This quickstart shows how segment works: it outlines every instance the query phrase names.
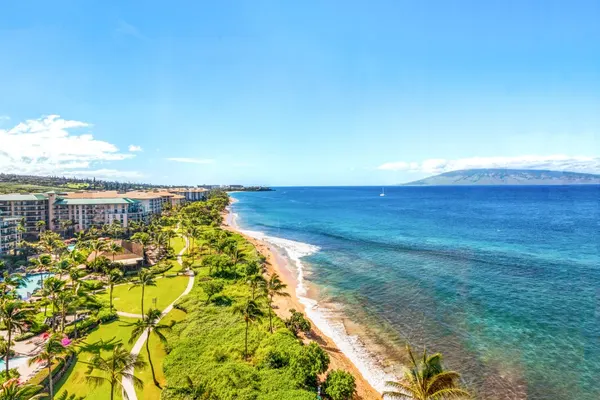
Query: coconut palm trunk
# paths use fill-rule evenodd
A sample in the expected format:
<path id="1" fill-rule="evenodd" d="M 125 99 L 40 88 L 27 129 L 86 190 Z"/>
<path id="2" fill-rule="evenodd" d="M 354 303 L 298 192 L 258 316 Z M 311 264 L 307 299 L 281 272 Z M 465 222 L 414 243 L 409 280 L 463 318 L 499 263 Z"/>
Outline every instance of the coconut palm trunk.
<path id="1" fill-rule="evenodd" d="M 156 378 L 153 363 L 151 359 L 150 351 L 149 347 L 150 335 L 151 337 L 149 330 L 148 332 L 148 336 L 146 340 L 146 349 L 149 363 L 152 375 L 152 378 L 154 383 L 158 388 L 162 389 L 159 383 Z"/>
<path id="2" fill-rule="evenodd" d="M 141 292 L 141 308 L 142 320 L 144 317 L 144 299 L 145 289 L 145 285 L 142 285 Z"/>
<path id="3" fill-rule="evenodd" d="M 50 400 L 54 399 L 53 398 L 54 391 L 53 387 L 52 370 L 52 362 L 50 361 L 48 361 L 48 365 L 49 389 L 49 394 Z"/>
<path id="4" fill-rule="evenodd" d="M 9 370 L 9 363 L 10 351 L 12 336 L 12 326 L 10 325 L 8 326 L 7 327 L 8 331 L 7 340 L 7 349 L 4 359 L 5 357 L 5 362 L 6 380 L 10 379 Z"/>
<path id="5" fill-rule="evenodd" d="M 248 338 L 249 322 L 250 321 L 246 320 L 245 338 L 245 347 L 244 358 L 247 359 L 248 353 Z"/>

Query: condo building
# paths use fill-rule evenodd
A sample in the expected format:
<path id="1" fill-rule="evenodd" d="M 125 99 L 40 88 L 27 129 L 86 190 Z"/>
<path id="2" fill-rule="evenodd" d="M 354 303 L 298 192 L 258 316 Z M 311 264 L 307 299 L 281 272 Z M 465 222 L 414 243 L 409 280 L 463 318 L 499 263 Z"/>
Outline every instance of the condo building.
<path id="1" fill-rule="evenodd" d="M 0 254 L 4 254 L 9 253 L 16 248 L 18 244 L 21 239 L 21 235 L 20 231 L 18 227 L 22 218 L 17 217 L 7 216 L 0 210 Z"/>
<path id="2" fill-rule="evenodd" d="M 76 231 L 87 229 L 93 226 L 99 226 L 117 221 L 125 228 L 132 221 L 141 221 L 148 222 L 152 215 L 160 214 L 165 204 L 176 206 L 187 200 L 185 196 L 165 190 L 123 192 L 109 191 L 56 193 L 52 192 L 36 194 L 18 194 L 0 195 L 0 213 L 2 217 L 1 239 L 0 253 L 5 252 L 18 238 L 14 235 L 21 234 L 15 231 L 18 225 L 23 221 L 23 232 L 27 235 L 37 235 L 40 230 L 39 221 L 43 221 L 45 229 L 61 232 L 65 221 Z"/>

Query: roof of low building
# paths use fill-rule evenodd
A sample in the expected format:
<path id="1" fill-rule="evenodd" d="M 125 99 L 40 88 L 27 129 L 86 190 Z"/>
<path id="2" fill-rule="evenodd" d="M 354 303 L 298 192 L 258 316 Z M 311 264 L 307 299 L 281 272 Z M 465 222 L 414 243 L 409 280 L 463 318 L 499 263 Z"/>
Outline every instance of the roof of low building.
<path id="1" fill-rule="evenodd" d="M 59 198 L 54 204 L 61 205 L 106 205 L 129 204 L 133 204 L 138 202 L 132 199 L 126 198 L 79 198 L 75 199 L 71 198 Z"/>
<path id="2" fill-rule="evenodd" d="M 24 194 L 12 193 L 14 194 L 0 195 L 0 201 L 33 201 L 44 200 L 48 197 L 42 194 Z"/>

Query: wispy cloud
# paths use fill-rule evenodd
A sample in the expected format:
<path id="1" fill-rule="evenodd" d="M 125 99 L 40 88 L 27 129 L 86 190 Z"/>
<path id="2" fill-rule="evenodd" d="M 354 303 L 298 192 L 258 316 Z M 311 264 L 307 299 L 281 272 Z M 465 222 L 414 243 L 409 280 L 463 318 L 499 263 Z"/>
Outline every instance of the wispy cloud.
<path id="1" fill-rule="evenodd" d="M 128 149 L 130 153 L 131 152 L 142 152 L 143 150 L 141 146 L 135 145 L 131 144 L 133 145 L 129 145 Z"/>
<path id="2" fill-rule="evenodd" d="M 167 158 L 167 160 L 177 162 L 185 163 L 204 164 L 211 164 L 215 162 L 215 160 L 211 159 L 206 159 L 190 158 L 174 157 L 170 157 L 172 158 Z"/>
<path id="3" fill-rule="evenodd" d="M 418 162 L 399 161 L 384 163 L 377 168 L 381 170 L 398 171 L 408 171 L 426 173 L 440 173 L 457 170 L 466 169 L 491 168 L 508 168 L 537 169 L 596 173 L 600 172 L 600 157 L 594 156 L 579 156 L 557 155 L 540 156 L 536 155 L 523 155 L 525 156 L 507 157 L 473 157 L 450 160 L 446 159 L 429 159 Z"/>
<path id="4" fill-rule="evenodd" d="M 51 115 L 42 118 L 29 120 L 19 123 L 10 129 L 0 129 L 0 170 L 9 173 L 41 175 L 96 176 L 93 173 L 100 172 L 114 176 L 133 177 L 138 172 L 132 171 L 122 171 L 106 169 L 94 169 L 97 165 L 108 162 L 119 161 L 134 157 L 133 154 L 121 153 L 114 144 L 101 140 L 96 139 L 88 130 L 92 127 L 89 123 L 80 121 L 63 119 L 58 115 Z M 72 130 L 85 128 L 88 132 L 80 134 L 72 134 Z"/>
<path id="5" fill-rule="evenodd" d="M 10 120 L 10 117 L 6 115 L 0 115 L 0 121 L 6 121 Z"/>
<path id="6" fill-rule="evenodd" d="M 138 28 L 131 24 L 123 20 L 119 20 L 118 23 L 117 27 L 115 30 L 116 34 L 130 36 L 140 39 L 146 39 L 146 37 L 142 34 Z"/>

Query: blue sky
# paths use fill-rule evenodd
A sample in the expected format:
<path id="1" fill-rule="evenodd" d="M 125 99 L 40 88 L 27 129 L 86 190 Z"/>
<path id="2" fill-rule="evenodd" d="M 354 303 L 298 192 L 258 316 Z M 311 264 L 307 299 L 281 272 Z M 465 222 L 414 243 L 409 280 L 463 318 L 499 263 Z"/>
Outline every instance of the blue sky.
<path id="1" fill-rule="evenodd" d="M 457 168 L 498 166 L 567 169 L 600 173 L 600 1 L 303 1 L 250 1 L 202 2 L 13 1 L 0 4 L 0 170 L 19 173 L 49 173 L 175 184 L 229 183 L 280 185 L 313 185 L 394 184 Z"/>

